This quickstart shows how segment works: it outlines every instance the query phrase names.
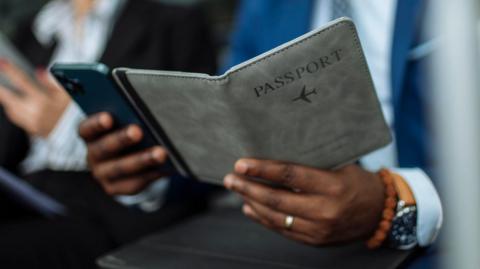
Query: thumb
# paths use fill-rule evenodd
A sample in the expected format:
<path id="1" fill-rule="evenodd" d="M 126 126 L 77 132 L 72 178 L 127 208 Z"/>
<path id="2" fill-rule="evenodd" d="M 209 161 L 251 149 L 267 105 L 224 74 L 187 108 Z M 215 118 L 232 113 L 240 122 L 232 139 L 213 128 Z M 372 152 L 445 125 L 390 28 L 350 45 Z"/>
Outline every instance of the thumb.
<path id="1" fill-rule="evenodd" d="M 63 88 L 47 70 L 48 69 L 42 68 L 40 68 L 36 70 L 36 76 L 38 80 L 45 89 L 47 94 L 52 95 L 63 94 L 67 95 L 66 94 Z"/>

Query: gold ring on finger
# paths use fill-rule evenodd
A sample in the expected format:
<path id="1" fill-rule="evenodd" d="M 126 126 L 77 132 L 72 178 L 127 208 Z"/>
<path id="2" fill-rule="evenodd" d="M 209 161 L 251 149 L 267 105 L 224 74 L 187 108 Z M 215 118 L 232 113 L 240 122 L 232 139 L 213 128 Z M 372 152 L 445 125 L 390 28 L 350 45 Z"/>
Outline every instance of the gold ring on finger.
<path id="1" fill-rule="evenodd" d="M 291 230 L 293 226 L 294 222 L 294 217 L 290 215 L 289 215 L 285 217 L 285 223 L 284 221 L 285 227 L 287 230 Z"/>

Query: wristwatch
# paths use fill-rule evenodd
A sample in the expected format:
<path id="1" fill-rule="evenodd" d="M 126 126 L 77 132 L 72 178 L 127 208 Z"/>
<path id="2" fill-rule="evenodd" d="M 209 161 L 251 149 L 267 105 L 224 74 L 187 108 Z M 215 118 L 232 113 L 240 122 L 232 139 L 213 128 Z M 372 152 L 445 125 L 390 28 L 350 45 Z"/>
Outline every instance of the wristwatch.
<path id="1" fill-rule="evenodd" d="M 397 192 L 398 198 L 396 213 L 391 226 L 388 236 L 388 243 L 391 247 L 399 249 L 409 249 L 417 244 L 417 209 L 415 200 L 412 192 L 410 188 L 403 178 L 399 174 L 394 174 L 394 185 Z"/>

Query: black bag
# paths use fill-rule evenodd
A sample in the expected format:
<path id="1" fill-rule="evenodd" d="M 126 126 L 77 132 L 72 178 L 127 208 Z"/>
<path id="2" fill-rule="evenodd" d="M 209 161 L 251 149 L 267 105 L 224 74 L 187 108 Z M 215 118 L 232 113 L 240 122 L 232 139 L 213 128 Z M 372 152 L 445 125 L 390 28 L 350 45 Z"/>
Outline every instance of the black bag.
<path id="1" fill-rule="evenodd" d="M 167 269 L 172 268 L 195 268 L 199 269 L 232 268 L 343 268 L 397 268 L 414 251 L 402 251 L 384 248 L 377 250 L 369 250 L 365 247 L 363 242 L 347 245 L 331 247 L 314 247 L 301 244 L 287 239 L 257 224 L 243 216 L 240 209 L 218 209 L 151 236 L 99 259 L 98 264 L 103 268 L 140 268 L 144 269 L 157 268 Z"/>

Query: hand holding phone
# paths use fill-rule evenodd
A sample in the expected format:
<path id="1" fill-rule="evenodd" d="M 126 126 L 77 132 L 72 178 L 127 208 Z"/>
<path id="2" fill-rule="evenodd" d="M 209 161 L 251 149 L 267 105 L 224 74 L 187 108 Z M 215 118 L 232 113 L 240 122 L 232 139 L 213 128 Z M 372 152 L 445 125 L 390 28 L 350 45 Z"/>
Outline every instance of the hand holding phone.
<path id="1" fill-rule="evenodd" d="M 131 125 L 118 129 L 114 129 L 115 123 L 113 118 L 109 113 L 103 112 L 91 116 L 80 125 L 79 132 L 80 136 L 85 140 L 88 150 L 88 162 L 93 174 L 107 193 L 112 195 L 127 194 L 133 194 L 142 190 L 152 182 L 162 177 L 170 175 L 171 174 L 158 168 L 167 163 L 167 151 L 160 146 L 154 146 L 133 152 L 128 149 L 140 143 L 144 135 L 142 129 L 137 125 Z"/>
<path id="2" fill-rule="evenodd" d="M 126 97 L 113 81 L 108 68 L 102 64 L 57 64 L 52 67 L 51 72 L 64 87 L 65 89 L 89 117 L 81 125 L 79 129 L 80 134 L 87 144 L 88 152 L 88 163 L 95 177 L 109 194 L 133 194 L 138 192 L 160 177 L 172 174 L 175 170 L 167 157 L 167 152 L 161 145 L 161 141 L 157 140 L 136 110 Z"/>

